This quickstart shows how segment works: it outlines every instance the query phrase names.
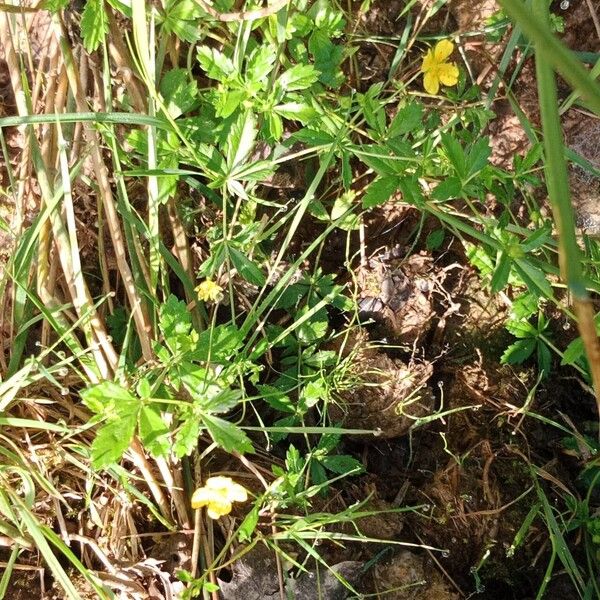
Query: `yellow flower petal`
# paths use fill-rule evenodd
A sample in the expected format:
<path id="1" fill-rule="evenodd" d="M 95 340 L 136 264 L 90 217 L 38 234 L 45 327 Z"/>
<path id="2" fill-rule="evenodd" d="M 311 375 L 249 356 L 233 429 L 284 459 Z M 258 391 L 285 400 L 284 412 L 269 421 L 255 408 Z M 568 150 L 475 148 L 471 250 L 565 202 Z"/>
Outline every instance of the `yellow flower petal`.
<path id="1" fill-rule="evenodd" d="M 214 519 L 218 519 L 221 517 L 230 513 L 233 505 L 229 502 L 211 502 L 207 508 L 207 514 L 210 518 Z"/>
<path id="2" fill-rule="evenodd" d="M 453 63 L 445 63 L 438 66 L 438 76 L 439 80 L 443 85 L 448 86 L 453 86 L 457 84 L 459 76 L 459 71 L 457 66 Z"/>
<path id="3" fill-rule="evenodd" d="M 231 512 L 233 502 L 243 502 L 247 500 L 248 496 L 247 490 L 242 486 L 236 483 L 228 477 L 221 476 L 209 477 L 204 486 L 196 490 L 193 495 L 191 501 L 192 508 L 198 508 L 207 507 L 207 513 L 210 518 L 217 519 Z"/>
<path id="4" fill-rule="evenodd" d="M 435 65 L 435 61 L 433 53 L 433 50 L 429 50 L 426 54 L 423 60 L 421 68 L 421 72 L 426 72 L 432 69 Z"/>
<path id="5" fill-rule="evenodd" d="M 198 295 L 199 299 L 205 302 L 219 302 L 222 298 L 222 288 L 217 284 L 209 279 L 207 279 L 196 287 L 196 291 Z"/>
<path id="6" fill-rule="evenodd" d="M 435 62 L 440 63 L 446 60 L 452 53 L 454 49 L 454 44 L 448 40 L 440 40 L 436 45 L 433 53 Z"/>
<path id="7" fill-rule="evenodd" d="M 439 88 L 439 79 L 437 74 L 437 70 L 433 71 L 429 71 L 424 74 L 423 85 L 425 89 L 429 94 L 434 95 L 438 94 Z"/>
<path id="8" fill-rule="evenodd" d="M 209 504 L 214 496 L 213 492 L 204 487 L 195 490 L 192 496 L 191 501 L 191 506 L 195 509 L 203 507 Z"/>

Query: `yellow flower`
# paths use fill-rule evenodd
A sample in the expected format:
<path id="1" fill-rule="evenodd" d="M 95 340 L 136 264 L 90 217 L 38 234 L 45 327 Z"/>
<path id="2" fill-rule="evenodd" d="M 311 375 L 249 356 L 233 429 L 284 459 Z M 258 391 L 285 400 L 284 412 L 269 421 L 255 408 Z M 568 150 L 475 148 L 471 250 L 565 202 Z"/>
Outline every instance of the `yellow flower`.
<path id="1" fill-rule="evenodd" d="M 206 279 L 206 280 L 196 287 L 195 290 L 198 294 L 200 300 L 207 302 L 209 301 L 213 302 L 217 302 L 221 300 L 223 296 L 223 291 L 221 287 L 210 279 Z"/>
<path id="2" fill-rule="evenodd" d="M 207 506 L 207 515 L 213 519 L 217 519 L 231 512 L 233 502 L 245 502 L 248 498 L 248 492 L 244 487 L 234 482 L 231 478 L 222 476 L 218 476 L 208 478 L 204 486 L 195 490 L 191 500 L 192 508 L 196 509 Z"/>
<path id="3" fill-rule="evenodd" d="M 446 86 L 453 86 L 457 84 L 459 75 L 459 70 L 455 63 L 447 62 L 454 49 L 453 43 L 448 40 L 441 40 L 436 44 L 435 48 L 429 50 L 423 60 L 421 70 L 424 74 L 423 84 L 425 89 L 429 94 L 435 95 L 439 92 L 440 83 Z"/>

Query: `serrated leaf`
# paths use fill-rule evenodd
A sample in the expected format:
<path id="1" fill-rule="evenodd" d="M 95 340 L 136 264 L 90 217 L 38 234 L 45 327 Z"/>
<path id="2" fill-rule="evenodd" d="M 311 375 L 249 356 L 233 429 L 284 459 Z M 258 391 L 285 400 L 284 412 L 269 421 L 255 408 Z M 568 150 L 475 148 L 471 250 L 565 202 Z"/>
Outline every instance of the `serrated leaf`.
<path id="1" fill-rule="evenodd" d="M 170 295 L 165 303 L 160 306 L 159 313 L 159 327 L 165 339 L 166 343 L 173 353 L 192 351 L 195 347 L 197 339 L 192 333 L 192 323 L 190 313 L 185 302 L 178 300 L 174 295 Z"/>
<path id="2" fill-rule="evenodd" d="M 234 424 L 213 415 L 203 414 L 202 420 L 213 440 L 222 448 L 228 452 L 236 451 L 242 454 L 247 453 L 251 453 L 254 451 L 250 440 L 243 430 Z"/>
<path id="3" fill-rule="evenodd" d="M 260 505 L 256 504 L 249 513 L 248 512 L 238 529 L 238 538 L 240 543 L 249 542 L 251 541 L 258 522 Z"/>
<path id="4" fill-rule="evenodd" d="M 495 294 L 503 290 L 507 283 L 509 278 L 511 267 L 511 259 L 505 251 L 502 251 L 499 256 L 491 281 L 491 292 Z"/>
<path id="5" fill-rule="evenodd" d="M 163 35 L 171 33 L 175 34 L 178 38 L 192 44 L 200 38 L 200 33 L 197 21 L 202 13 L 199 4 L 192 0 L 168 0 L 166 7 L 166 12 L 161 31 Z"/>
<path id="6" fill-rule="evenodd" d="M 464 151 L 457 139 L 451 133 L 443 133 L 441 136 L 444 149 L 449 160 L 453 166 L 459 178 L 464 179 L 467 172 L 467 159 Z"/>
<path id="7" fill-rule="evenodd" d="M 87 407 L 93 412 L 97 414 L 101 414 L 108 408 L 116 410 L 120 407 L 129 406 L 138 400 L 125 388 L 120 384 L 110 381 L 105 381 L 81 391 L 81 397 L 84 404 Z"/>
<path id="8" fill-rule="evenodd" d="M 236 70 L 234 64 L 230 59 L 217 49 L 206 46 L 200 46 L 197 51 L 197 55 L 200 65 L 208 77 L 222 82 L 226 81 Z"/>
<path id="9" fill-rule="evenodd" d="M 277 105 L 273 108 L 274 112 L 289 120 L 297 120 L 304 124 L 308 123 L 318 115 L 317 111 L 311 106 L 303 102 L 289 102 Z"/>
<path id="10" fill-rule="evenodd" d="M 506 349 L 501 358 L 501 364 L 521 364 L 532 355 L 536 347 L 537 341 L 533 338 L 526 338 L 518 340 L 512 344 Z"/>
<path id="11" fill-rule="evenodd" d="M 119 461 L 129 446 L 133 438 L 137 422 L 137 414 L 133 414 L 125 417 L 110 421 L 101 427 L 92 443 L 91 451 L 92 465 L 93 469 L 100 469 L 106 467 Z"/>
<path id="12" fill-rule="evenodd" d="M 523 259 L 517 259 L 514 264 L 517 271 L 523 281 L 530 291 L 543 298 L 552 298 L 553 294 L 552 287 L 546 278 L 545 274 L 539 269 L 530 264 L 529 262 Z"/>
<path id="13" fill-rule="evenodd" d="M 552 360 L 552 355 L 549 349 L 545 343 L 538 341 L 537 348 L 537 361 L 539 370 L 544 372 L 544 378 L 548 377 L 551 370 Z"/>
<path id="14" fill-rule="evenodd" d="M 427 235 L 426 242 L 426 248 L 431 251 L 436 250 L 441 247 L 444 241 L 445 237 L 445 231 L 442 229 L 437 229 L 432 231 Z"/>
<path id="15" fill-rule="evenodd" d="M 298 327 L 297 332 L 298 340 L 302 343 L 306 345 L 312 344 L 326 336 L 328 325 L 327 311 L 323 308 L 311 315 L 311 317 L 305 321 Z M 308 306 L 303 306 L 296 314 L 296 320 L 300 320 L 303 316 L 311 310 Z"/>
<path id="16" fill-rule="evenodd" d="M 250 154 L 253 148 L 258 133 L 256 119 L 251 112 L 244 112 L 239 115 L 232 126 L 230 132 L 226 145 L 226 151 L 227 163 L 231 170 L 241 164 Z"/>
<path id="17" fill-rule="evenodd" d="M 398 190 L 399 184 L 398 178 L 393 176 L 384 176 L 376 179 L 371 183 L 369 185 L 365 194 L 362 199 L 362 205 L 364 209 L 375 207 L 383 204 L 388 201 L 397 190 Z"/>
<path id="18" fill-rule="evenodd" d="M 198 442 L 200 426 L 200 423 L 198 418 L 190 416 L 185 420 L 175 436 L 175 441 L 173 447 L 176 456 L 180 458 L 190 455 L 196 447 Z"/>
<path id="19" fill-rule="evenodd" d="M 87 0 L 81 16 L 81 33 L 83 40 L 83 46 L 87 52 L 93 52 L 98 48 L 108 32 L 108 20 L 106 11 L 103 0 Z"/>
<path id="20" fill-rule="evenodd" d="M 276 58 L 276 53 L 270 44 L 265 44 L 253 50 L 247 60 L 246 77 L 250 82 L 260 84 L 263 89 L 268 82 L 268 76 L 271 72 Z"/>
<path id="21" fill-rule="evenodd" d="M 327 399 L 328 395 L 325 383 L 320 379 L 309 381 L 304 387 L 302 391 L 301 397 L 306 407 L 307 408 L 311 408 L 321 401 Z"/>
<path id="22" fill-rule="evenodd" d="M 202 404 L 203 409 L 214 414 L 218 414 L 227 412 L 239 404 L 242 397 L 242 392 L 238 389 L 233 390 L 231 389 L 227 389 L 214 396 L 207 402 Z"/>
<path id="23" fill-rule="evenodd" d="M 432 198 L 439 201 L 443 201 L 456 198 L 460 196 L 462 191 L 462 185 L 460 179 L 457 177 L 449 177 L 433 188 L 431 195 Z"/>
<path id="24" fill-rule="evenodd" d="M 201 332 L 196 350 L 193 355 L 195 360 L 223 364 L 234 354 L 239 350 L 242 344 L 241 334 L 237 328 L 231 325 L 217 325 Z"/>
<path id="25" fill-rule="evenodd" d="M 319 459 L 319 462 L 328 470 L 334 473 L 342 475 L 350 473 L 356 474 L 364 472 L 364 467 L 361 462 L 349 455 L 333 455 L 331 456 L 325 456 Z"/>
<path id="26" fill-rule="evenodd" d="M 196 104 L 198 90 L 196 82 L 189 79 L 187 69 L 172 69 L 165 74 L 162 79 L 160 85 L 160 91 L 165 101 L 167 110 L 172 118 L 176 119 L 184 113 L 189 111 Z"/>
<path id="27" fill-rule="evenodd" d="M 166 456 L 170 449 L 169 430 L 166 426 L 157 408 L 149 405 L 141 408 L 139 415 L 138 423 L 140 439 L 145 449 L 151 453 L 154 457 L 159 457 Z"/>
<path id="28" fill-rule="evenodd" d="M 278 78 L 278 85 L 285 91 L 297 91 L 306 89 L 316 82 L 318 80 L 319 72 L 315 69 L 313 65 L 305 64 L 297 64 L 286 71 Z"/>
<path id="29" fill-rule="evenodd" d="M 578 337 L 570 342 L 565 350 L 561 361 L 561 365 L 572 365 L 576 363 L 585 355 L 585 351 L 582 338 Z"/>
<path id="30" fill-rule="evenodd" d="M 488 164 L 488 160 L 491 154 L 491 148 L 489 144 L 489 137 L 480 137 L 473 145 L 469 152 L 467 160 L 468 168 L 467 176 L 472 176 L 480 171 Z"/>
<path id="31" fill-rule="evenodd" d="M 236 169 L 231 173 L 231 177 L 237 180 L 244 181 L 263 181 L 271 176 L 275 172 L 276 166 L 274 162 L 266 160 L 262 161 L 257 161 L 242 165 Z"/>
<path id="32" fill-rule="evenodd" d="M 398 137 L 404 134 L 416 131 L 421 127 L 423 114 L 423 106 L 420 102 L 412 101 L 400 108 L 391 122 L 389 128 L 388 133 L 390 138 Z"/>
<path id="33" fill-rule="evenodd" d="M 356 193 L 351 190 L 344 193 L 336 199 L 331 211 L 331 222 L 337 222 L 336 226 L 344 230 L 349 231 L 358 229 L 360 225 L 358 216 L 352 212 Z"/>
<path id="34" fill-rule="evenodd" d="M 259 287 L 263 287 L 266 282 L 266 277 L 259 267 L 254 262 L 250 260 L 241 252 L 232 246 L 229 246 L 229 254 L 232 262 L 241 277 L 250 283 Z"/>

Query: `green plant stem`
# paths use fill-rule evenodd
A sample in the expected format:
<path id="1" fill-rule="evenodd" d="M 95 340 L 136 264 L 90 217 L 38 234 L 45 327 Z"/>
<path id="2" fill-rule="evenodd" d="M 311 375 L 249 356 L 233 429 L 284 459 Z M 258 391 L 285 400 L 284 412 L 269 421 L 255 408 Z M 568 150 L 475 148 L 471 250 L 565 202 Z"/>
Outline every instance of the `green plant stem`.
<path id="1" fill-rule="evenodd" d="M 598 412 L 600 416 L 600 347 L 596 333 L 594 319 L 594 311 L 587 293 L 581 265 L 581 254 L 577 244 L 573 211 L 571 204 L 568 173 L 564 155 L 563 136 L 559 113 L 555 75 L 550 58 L 553 49 L 547 46 L 542 38 L 535 42 L 536 52 L 536 71 L 538 83 L 539 102 L 544 139 L 545 155 L 545 173 L 548 192 L 559 239 L 559 262 L 561 275 L 573 297 L 579 329 L 587 354 L 594 387 Z M 536 24 L 548 25 L 548 8 L 546 0 L 534 0 L 534 13 Z"/>

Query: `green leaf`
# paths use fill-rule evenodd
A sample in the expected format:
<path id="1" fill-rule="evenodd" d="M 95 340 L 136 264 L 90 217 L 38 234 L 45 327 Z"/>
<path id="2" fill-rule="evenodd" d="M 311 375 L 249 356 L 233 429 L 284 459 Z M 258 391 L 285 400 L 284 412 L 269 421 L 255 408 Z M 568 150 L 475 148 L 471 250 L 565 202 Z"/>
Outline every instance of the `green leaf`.
<path id="1" fill-rule="evenodd" d="M 348 231 L 359 229 L 360 223 L 358 216 L 351 211 L 352 207 L 354 206 L 355 192 L 351 190 L 344 193 L 335 200 L 331 213 L 331 221 L 333 222 L 343 217 L 337 224 L 338 228 Z"/>
<path id="2" fill-rule="evenodd" d="M 398 137 L 404 134 L 417 131 L 421 128 L 423 113 L 423 106 L 420 102 L 412 101 L 400 108 L 391 122 L 388 130 L 388 134 L 390 138 Z"/>
<path id="3" fill-rule="evenodd" d="M 397 175 L 401 174 L 405 169 L 405 161 L 399 161 L 393 157 L 391 151 L 388 147 L 374 144 L 369 145 L 351 146 L 350 149 L 361 161 L 374 170 L 377 174 L 386 176 Z"/>
<path id="4" fill-rule="evenodd" d="M 200 37 L 200 33 L 198 25 L 198 20 L 202 13 L 199 4 L 192 0 L 168 0 L 165 11 L 166 12 L 161 31 L 162 35 L 174 34 L 180 39 L 191 44 L 195 43 Z"/>
<path id="5" fill-rule="evenodd" d="M 303 102 L 288 102 L 286 103 L 277 105 L 273 108 L 274 112 L 287 119 L 299 121 L 304 124 L 307 124 L 318 115 L 317 111 L 311 106 Z"/>
<path id="6" fill-rule="evenodd" d="M 250 154 L 254 146 L 258 131 L 257 126 L 256 119 L 252 113 L 248 111 L 241 113 L 232 125 L 226 144 L 226 153 L 227 163 L 231 170 L 243 163 Z"/>
<path id="7" fill-rule="evenodd" d="M 472 176 L 480 171 L 488 164 L 488 160 L 491 154 L 491 148 L 489 144 L 489 137 L 480 137 L 474 144 L 470 150 L 467 161 L 468 165 L 468 169 L 467 176 Z"/>
<path id="8" fill-rule="evenodd" d="M 426 241 L 426 245 L 427 249 L 431 251 L 439 249 L 442 245 L 444 241 L 445 237 L 445 231 L 442 229 L 437 229 L 430 232 L 427 236 Z"/>
<path id="9" fill-rule="evenodd" d="M 561 361 L 561 365 L 572 365 L 576 363 L 585 355 L 585 351 L 582 338 L 578 337 L 570 342 L 565 350 Z"/>
<path id="10" fill-rule="evenodd" d="M 311 408 L 320 402 L 320 401 L 328 399 L 328 394 L 325 383 L 322 379 L 317 379 L 309 382 L 304 387 L 301 396 L 302 400 L 307 408 Z"/>
<path id="11" fill-rule="evenodd" d="M 193 355 L 195 360 L 223 364 L 229 360 L 232 355 L 239 351 L 242 345 L 242 340 L 240 332 L 235 326 L 221 324 L 203 331 L 199 336 L 198 346 Z"/>
<path id="12" fill-rule="evenodd" d="M 245 517 L 238 529 L 238 538 L 240 543 L 250 542 L 259 520 L 259 510 L 260 506 L 257 502 L 253 507 L 251 511 Z"/>
<path id="13" fill-rule="evenodd" d="M 467 159 L 463 149 L 455 136 L 449 133 L 445 133 L 441 135 L 443 147 L 446 151 L 447 156 L 454 168 L 459 178 L 464 179 L 467 173 Z"/>
<path id="14" fill-rule="evenodd" d="M 431 194 L 432 198 L 439 201 L 443 201 L 455 198 L 460 197 L 462 190 L 462 183 L 458 177 L 448 177 L 434 188 Z"/>
<path id="15" fill-rule="evenodd" d="M 544 372 L 544 377 L 546 377 L 550 374 L 552 362 L 552 355 L 550 350 L 547 345 L 540 340 L 537 344 L 537 361 L 539 370 Z"/>
<path id="16" fill-rule="evenodd" d="M 518 340 L 512 344 L 506 349 L 501 358 L 501 364 L 522 364 L 526 359 L 530 357 L 536 348 L 537 342 L 534 338 L 527 338 Z"/>
<path id="17" fill-rule="evenodd" d="M 81 397 L 84 405 L 96 414 L 103 414 L 107 408 L 115 411 L 120 408 L 130 406 L 138 400 L 125 388 L 119 384 L 111 381 L 105 381 L 81 391 Z"/>
<path id="18" fill-rule="evenodd" d="M 217 49 L 206 46 L 198 46 L 197 56 L 200 65 L 209 78 L 224 82 L 236 71 L 235 67 L 232 61 Z"/>
<path id="19" fill-rule="evenodd" d="M 213 415 L 203 414 L 202 420 L 213 440 L 221 447 L 228 452 L 236 451 L 242 454 L 247 453 L 251 453 L 254 451 L 250 440 L 245 433 L 236 425 Z"/>
<path id="20" fill-rule="evenodd" d="M 315 30 L 311 35 L 309 39 L 308 46 L 309 52 L 313 55 L 316 69 L 320 72 L 319 81 L 325 85 L 334 88 L 339 87 L 344 80 L 344 76 L 340 69 L 340 65 L 344 56 L 344 51 L 343 47 L 332 43 L 328 34 L 322 30 Z"/>
<path id="21" fill-rule="evenodd" d="M 388 201 L 398 189 L 399 185 L 399 181 L 397 177 L 391 176 L 384 176 L 376 179 L 369 185 L 365 194 L 362 199 L 362 206 L 366 209 L 381 205 Z"/>
<path id="22" fill-rule="evenodd" d="M 270 44 L 265 44 L 253 50 L 247 60 L 246 78 L 253 83 L 260 84 L 263 89 L 268 83 L 268 76 L 271 72 L 276 59 L 276 53 Z"/>
<path id="23" fill-rule="evenodd" d="M 140 438 L 144 447 L 148 451 L 155 457 L 161 457 L 165 456 L 169 453 L 170 447 L 169 430 L 166 426 L 157 408 L 149 405 L 150 406 L 143 406 L 140 411 L 138 423 Z"/>
<path id="24" fill-rule="evenodd" d="M 353 457 L 346 455 L 334 455 L 332 456 L 324 456 L 318 460 L 325 468 L 334 473 L 342 475 L 350 473 L 356 474 L 364 472 L 364 467 L 362 463 Z"/>
<path id="25" fill-rule="evenodd" d="M 189 79 L 187 69 L 172 69 L 165 74 L 162 79 L 160 85 L 160 91 L 165 101 L 167 110 L 172 118 L 175 119 L 187 112 L 196 104 L 198 91 L 197 84 L 195 81 Z"/>
<path id="26" fill-rule="evenodd" d="M 248 97 L 248 92 L 244 89 L 221 89 L 216 103 L 215 101 L 216 116 L 226 118 L 232 115 L 235 111 L 239 109 Z"/>
<path id="27" fill-rule="evenodd" d="M 512 263 L 510 258 L 506 252 L 502 251 L 499 256 L 491 281 L 491 289 L 492 293 L 497 293 L 504 289 L 508 281 L 511 269 Z"/>
<path id="28" fill-rule="evenodd" d="M 232 246 L 229 246 L 229 254 L 232 262 L 241 277 L 250 283 L 259 287 L 265 286 L 266 281 L 266 277 L 258 266 L 247 258 L 244 254 Z"/>
<path id="29" fill-rule="evenodd" d="M 93 469 L 100 469 L 106 467 L 119 461 L 129 446 L 133 438 L 137 422 L 137 414 L 131 414 L 107 423 L 101 427 L 92 443 L 91 451 L 92 465 Z"/>
<path id="30" fill-rule="evenodd" d="M 165 339 L 166 343 L 173 353 L 190 351 L 195 348 L 197 338 L 191 333 L 192 327 L 191 315 L 185 302 L 178 300 L 177 297 L 171 294 L 168 298 L 166 302 L 161 305 L 159 311 L 159 327 Z"/>
<path id="31" fill-rule="evenodd" d="M 553 297 L 552 287 L 546 278 L 545 274 L 539 269 L 530 264 L 529 262 L 524 259 L 517 259 L 514 263 L 516 270 L 523 281 L 530 291 L 541 297 L 547 298 L 549 299 Z"/>
<path id="32" fill-rule="evenodd" d="M 212 398 L 207 402 L 202 404 L 202 408 L 211 413 L 218 414 L 227 412 L 239 404 L 242 397 L 242 391 L 238 389 L 234 390 L 228 389 L 229 390 L 224 390 Z"/>
<path id="33" fill-rule="evenodd" d="M 315 312 L 310 318 L 305 321 L 298 327 L 297 332 L 298 340 L 305 345 L 309 345 L 325 337 L 328 329 L 328 320 L 326 308 L 322 308 Z M 296 320 L 298 320 L 311 309 L 307 306 L 303 306 L 296 314 Z"/>
<path id="34" fill-rule="evenodd" d="M 83 40 L 83 46 L 87 52 L 92 52 L 96 50 L 104 39 L 108 31 L 108 21 L 106 9 L 103 0 L 87 0 L 81 16 L 81 22 L 80 27 Z"/>
<path id="35" fill-rule="evenodd" d="M 278 79 L 277 83 L 284 91 L 298 91 L 308 88 L 318 80 L 319 72 L 315 69 L 313 65 L 305 64 L 298 64 L 285 71 Z"/>
<path id="36" fill-rule="evenodd" d="M 274 162 L 266 160 L 262 161 L 257 161 L 242 165 L 233 171 L 230 176 L 236 180 L 245 181 L 263 181 L 271 176 L 275 172 L 276 166 Z"/>
<path id="37" fill-rule="evenodd" d="M 190 455 L 196 447 L 198 442 L 200 427 L 200 423 L 197 417 L 190 415 L 185 420 L 175 436 L 175 441 L 173 447 L 176 456 L 180 458 Z"/>

